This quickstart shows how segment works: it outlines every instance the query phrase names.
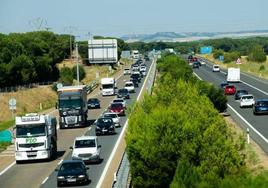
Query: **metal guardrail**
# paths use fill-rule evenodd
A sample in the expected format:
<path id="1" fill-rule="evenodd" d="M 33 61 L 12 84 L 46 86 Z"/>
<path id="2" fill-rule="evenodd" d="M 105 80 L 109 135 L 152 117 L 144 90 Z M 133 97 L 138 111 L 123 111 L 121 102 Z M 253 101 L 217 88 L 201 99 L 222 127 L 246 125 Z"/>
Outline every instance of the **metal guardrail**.
<path id="1" fill-rule="evenodd" d="M 86 86 L 87 92 L 87 94 L 91 93 L 96 87 L 98 87 L 99 84 L 97 80 L 92 81 L 89 85 Z"/>
<path id="2" fill-rule="evenodd" d="M 125 152 L 120 162 L 119 167 L 114 175 L 114 180 L 112 188 L 125 188 L 129 187 L 129 181 L 130 169 L 130 165 L 127 156 L 126 152 Z M 156 73 L 156 62 L 155 62 L 151 65 L 153 66 L 150 72 L 148 72 L 148 78 L 146 88 L 148 94 L 152 94 L 152 89 L 154 84 Z M 157 60 L 152 60 L 155 61 Z"/>

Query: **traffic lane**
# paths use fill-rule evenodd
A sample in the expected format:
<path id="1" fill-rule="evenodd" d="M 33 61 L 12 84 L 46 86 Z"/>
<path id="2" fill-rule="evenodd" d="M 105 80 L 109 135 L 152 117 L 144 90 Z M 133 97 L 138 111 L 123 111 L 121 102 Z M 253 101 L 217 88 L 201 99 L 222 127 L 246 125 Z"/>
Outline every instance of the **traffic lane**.
<path id="1" fill-rule="evenodd" d="M 268 94 L 268 81 L 264 79 L 255 77 L 256 76 L 253 76 L 243 72 L 241 72 L 240 76 L 240 80 L 249 84 L 262 90 L 263 91 L 267 92 Z M 212 64 L 214 64 L 210 62 L 210 63 L 206 66 L 212 70 Z M 222 71 L 226 74 L 227 74 L 227 69 L 221 68 Z"/>
<path id="2" fill-rule="evenodd" d="M 72 145 L 74 139 L 78 136 L 83 135 L 88 128 L 77 128 L 73 129 L 66 129 L 58 131 L 58 151 L 59 159 L 49 162 L 32 161 L 32 162 L 19 165 L 15 165 L 0 177 L 1 186 L 8 187 L 38 187 L 45 178 L 54 170 L 58 163 L 67 153 L 69 146 Z M 99 114 L 98 110 L 94 111 L 89 110 L 89 119 L 93 120 L 97 118 Z M 110 99 L 106 98 L 101 102 L 108 105 Z M 27 173 L 24 173 L 26 169 Z"/>
<path id="3" fill-rule="evenodd" d="M 235 100 L 233 95 L 231 96 L 227 96 L 228 100 L 228 104 L 230 105 L 240 114 L 255 128 L 265 137 L 268 138 L 267 119 L 267 115 L 261 115 L 257 116 L 253 114 L 253 112 L 252 108 L 242 108 L 242 110 L 239 106 L 239 101 Z M 200 68 L 199 70 L 194 70 L 194 72 L 204 80 L 205 80 L 212 83 L 217 87 L 218 87 L 221 79 L 221 77 L 219 73 L 213 73 L 205 69 Z M 253 94 L 255 98 L 268 98 L 263 93 L 256 91 L 258 90 L 253 89 L 246 85 L 242 83 L 233 83 L 237 88 L 238 89 L 245 89 L 249 91 L 249 93 Z"/>
<path id="4" fill-rule="evenodd" d="M 121 116 L 120 119 L 120 123 L 122 126 L 118 128 L 116 128 L 116 135 L 110 135 L 98 136 L 101 147 L 101 159 L 102 159 L 101 163 L 91 164 L 89 164 L 89 172 L 88 170 L 89 177 L 91 181 L 89 185 L 86 185 L 86 187 L 96 187 L 96 186 L 104 168 L 109 157 L 118 138 L 127 119 L 127 117 L 125 116 Z M 47 181 L 42 186 L 43 188 L 56 187 L 57 177 L 56 179 L 57 174 L 56 172 L 52 172 Z M 145 81 L 143 80 L 139 86 L 140 87 L 136 88 L 136 92 L 131 94 L 131 98 L 126 102 L 129 103 L 129 104 L 133 102 L 137 99 L 138 93 L 140 92 L 142 83 Z M 85 134 L 88 135 L 95 135 L 95 126 L 93 125 L 91 129 Z M 65 160 L 70 159 L 71 159 L 71 153 L 69 150 L 68 155 L 67 154 Z M 122 83 L 120 83 L 120 87 L 122 87 Z M 108 97 L 112 99 L 114 98 Z"/>
<path id="5" fill-rule="evenodd" d="M 89 164 L 90 168 L 88 173 L 91 181 L 90 185 L 85 186 L 88 187 L 96 187 L 96 186 L 108 159 L 119 136 L 125 123 L 127 119 L 127 117 L 122 117 L 121 115 L 120 121 L 121 127 L 116 129 L 117 134 L 116 135 L 106 136 L 99 136 L 99 141 L 102 146 L 101 149 L 101 156 L 102 160 L 100 164 Z M 48 179 L 42 186 L 43 187 L 56 187 L 57 178 L 56 177 L 57 173 L 56 172 L 52 172 Z M 140 92 L 142 85 L 144 82 L 145 78 L 143 78 L 138 88 L 135 89 L 135 93 L 130 94 L 131 99 L 127 100 L 128 105 L 129 104 L 133 103 L 137 98 L 137 97 Z M 92 126 L 92 129 L 85 134 L 87 135 L 95 135 L 95 126 Z M 71 159 L 71 152 L 69 152 L 65 159 Z M 124 82 L 119 82 L 119 87 L 123 87 L 124 86 Z M 125 81 L 125 79 L 129 79 L 129 77 L 123 77 L 123 81 Z M 100 98 L 109 98 L 107 97 L 101 97 L 100 95 Z"/>

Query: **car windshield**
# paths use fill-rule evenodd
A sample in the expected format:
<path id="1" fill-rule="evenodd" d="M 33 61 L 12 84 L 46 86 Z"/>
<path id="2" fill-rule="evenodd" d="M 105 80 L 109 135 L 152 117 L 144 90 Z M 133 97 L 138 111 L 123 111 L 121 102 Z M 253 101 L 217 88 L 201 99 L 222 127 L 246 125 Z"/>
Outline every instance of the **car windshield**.
<path id="1" fill-rule="evenodd" d="M 219 68 L 219 66 L 215 65 L 214 64 L 214 68 Z"/>
<path id="2" fill-rule="evenodd" d="M 99 127 L 106 127 L 108 124 L 108 126 L 112 124 L 113 122 L 111 118 L 100 118 L 99 120 L 98 118 L 97 125 Z"/>
<path id="3" fill-rule="evenodd" d="M 239 94 L 244 94 L 247 93 L 245 94 L 249 93 L 245 90 L 240 90 L 236 92 Z"/>
<path id="4" fill-rule="evenodd" d="M 132 87 L 134 85 L 132 83 L 128 83 L 124 85 L 127 87 Z"/>
<path id="5" fill-rule="evenodd" d="M 106 89 L 113 89 L 114 87 L 114 85 L 112 84 L 106 84 L 101 86 L 103 87 L 101 88 Z"/>
<path id="6" fill-rule="evenodd" d="M 120 89 L 118 92 L 118 93 L 123 94 L 129 93 L 128 92 L 128 90 L 124 89 Z"/>
<path id="7" fill-rule="evenodd" d="M 83 169 L 83 167 L 82 163 L 78 162 L 72 162 L 70 163 L 63 163 L 60 169 L 60 171 L 74 171 Z"/>
<path id="8" fill-rule="evenodd" d="M 259 106 L 268 106 L 268 101 L 258 101 L 257 104 Z"/>
<path id="9" fill-rule="evenodd" d="M 88 103 L 94 103 L 98 102 L 98 99 L 94 98 L 90 99 L 89 98 Z"/>
<path id="10" fill-rule="evenodd" d="M 233 89 L 235 87 L 233 86 L 226 86 L 226 89 Z"/>
<path id="11" fill-rule="evenodd" d="M 242 96 L 242 99 L 247 99 L 248 100 L 249 99 L 253 99 L 255 97 L 251 96 Z"/>
<path id="12" fill-rule="evenodd" d="M 41 136 L 45 136 L 46 134 L 45 124 L 35 124 L 31 125 L 17 125 L 16 128 L 16 137 L 19 138 L 24 137 Z"/>
<path id="13" fill-rule="evenodd" d="M 75 148 L 83 148 L 96 147 L 96 144 L 95 139 L 89 139 L 85 140 L 76 140 L 75 143 Z"/>
<path id="14" fill-rule="evenodd" d="M 125 71 L 129 71 L 129 69 L 124 69 Z"/>
<path id="15" fill-rule="evenodd" d="M 123 107 L 121 103 L 113 103 L 112 105 L 111 103 L 111 108 L 122 108 Z"/>
<path id="16" fill-rule="evenodd" d="M 124 100 L 120 99 L 114 99 L 114 102 L 124 102 Z"/>
<path id="17" fill-rule="evenodd" d="M 104 114 L 104 117 L 115 118 L 118 116 L 115 114 Z"/>

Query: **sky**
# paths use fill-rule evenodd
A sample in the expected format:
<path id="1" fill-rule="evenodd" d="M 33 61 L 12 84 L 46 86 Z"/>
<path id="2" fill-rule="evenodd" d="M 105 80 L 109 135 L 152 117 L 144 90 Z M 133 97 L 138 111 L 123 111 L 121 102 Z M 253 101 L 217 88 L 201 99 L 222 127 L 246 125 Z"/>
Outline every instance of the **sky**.
<path id="1" fill-rule="evenodd" d="M 159 32 L 223 32 L 268 29 L 268 14 L 267 10 L 268 4 L 268 0 L 0 0 L 0 33 L 21 32 L 32 31 L 40 29 L 46 29 L 58 33 L 71 33 L 79 38 L 89 37 L 89 34 L 93 35 L 114 36 L 119 37 L 128 34 L 149 34 Z"/>

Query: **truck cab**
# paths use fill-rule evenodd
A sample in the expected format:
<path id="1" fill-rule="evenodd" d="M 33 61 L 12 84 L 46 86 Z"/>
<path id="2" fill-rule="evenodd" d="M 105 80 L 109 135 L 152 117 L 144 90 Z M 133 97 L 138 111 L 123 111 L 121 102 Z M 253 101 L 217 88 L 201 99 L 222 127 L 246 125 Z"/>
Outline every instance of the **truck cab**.
<path id="1" fill-rule="evenodd" d="M 101 84 L 102 96 L 108 96 L 115 95 L 116 91 L 115 93 L 116 87 L 116 82 L 114 78 L 102 78 L 101 80 Z"/>
<path id="2" fill-rule="evenodd" d="M 57 123 L 55 116 L 45 115 L 39 115 L 35 113 L 31 113 L 24 116 L 17 116 L 15 122 L 16 122 L 15 149 L 15 158 L 17 163 L 28 160 L 49 159 L 56 157 L 57 153 L 57 131 L 56 127 Z"/>

